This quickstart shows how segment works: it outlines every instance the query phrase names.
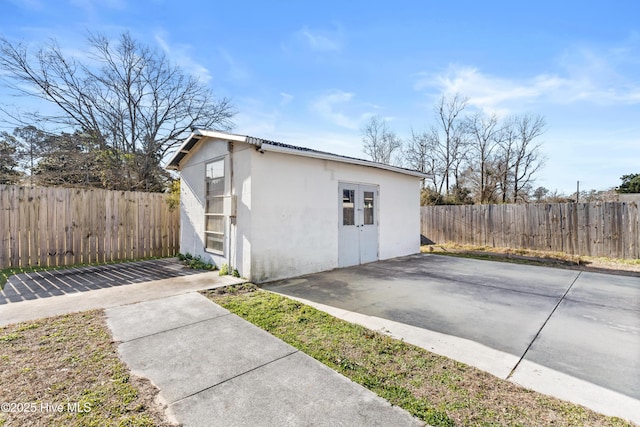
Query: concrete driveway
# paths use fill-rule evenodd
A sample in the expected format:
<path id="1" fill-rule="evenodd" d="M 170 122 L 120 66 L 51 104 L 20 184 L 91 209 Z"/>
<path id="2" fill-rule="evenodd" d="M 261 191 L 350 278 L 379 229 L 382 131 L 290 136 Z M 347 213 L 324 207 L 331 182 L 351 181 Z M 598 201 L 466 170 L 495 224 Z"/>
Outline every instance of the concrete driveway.
<path id="1" fill-rule="evenodd" d="M 475 366 L 530 388 L 587 406 L 604 413 L 640 422 L 640 278 L 424 254 L 420 254 L 266 284 L 266 289 L 315 303 L 335 315 L 372 327 L 383 328 L 415 344 Z"/>

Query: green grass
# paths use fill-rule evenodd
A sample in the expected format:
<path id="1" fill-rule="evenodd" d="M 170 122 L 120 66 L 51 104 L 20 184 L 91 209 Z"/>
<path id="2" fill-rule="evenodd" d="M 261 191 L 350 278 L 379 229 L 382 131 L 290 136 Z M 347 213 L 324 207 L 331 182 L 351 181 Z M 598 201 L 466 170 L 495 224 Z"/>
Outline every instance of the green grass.
<path id="1" fill-rule="evenodd" d="M 481 246 L 448 243 L 443 244 L 423 245 L 420 252 L 485 260 L 547 266 L 556 266 L 568 268 L 586 268 L 602 270 L 614 270 L 640 272 L 640 259 L 628 259 L 574 255 L 561 252 L 553 252 L 527 249 Z"/>
<path id="2" fill-rule="evenodd" d="M 620 419 L 606 417 L 584 408 L 527 390 L 474 368 L 354 324 L 343 321 L 299 302 L 266 291 L 258 290 L 251 283 L 203 292 L 212 300 L 372 391 L 427 423 L 436 426 L 537 426 L 542 425 L 565 426 L 630 426 Z"/>
<path id="3" fill-rule="evenodd" d="M 184 265 L 192 269 L 203 270 L 215 270 L 216 266 L 212 263 L 208 261 L 203 260 L 199 254 L 195 256 L 187 252 L 186 254 L 178 253 L 177 258 L 182 261 Z"/>
<path id="4" fill-rule="evenodd" d="M 15 324 L 0 328 L 0 402 L 29 404 L 32 412 L 0 412 L 0 425 L 69 426 L 149 426 L 168 425 L 163 409 L 153 401 L 158 390 L 147 381 L 131 376 L 127 367 L 119 359 L 116 346 L 106 325 L 103 311 L 91 311 Z M 63 411 L 42 409 L 57 406 Z"/>

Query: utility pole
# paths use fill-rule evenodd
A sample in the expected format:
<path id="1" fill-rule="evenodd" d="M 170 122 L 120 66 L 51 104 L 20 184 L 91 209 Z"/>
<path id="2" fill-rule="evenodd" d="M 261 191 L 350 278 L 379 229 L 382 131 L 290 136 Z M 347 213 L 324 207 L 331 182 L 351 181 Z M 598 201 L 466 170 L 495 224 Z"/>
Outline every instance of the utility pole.
<path id="1" fill-rule="evenodd" d="M 576 204 L 579 203 L 580 184 L 579 179 L 577 182 L 576 200 Z"/>

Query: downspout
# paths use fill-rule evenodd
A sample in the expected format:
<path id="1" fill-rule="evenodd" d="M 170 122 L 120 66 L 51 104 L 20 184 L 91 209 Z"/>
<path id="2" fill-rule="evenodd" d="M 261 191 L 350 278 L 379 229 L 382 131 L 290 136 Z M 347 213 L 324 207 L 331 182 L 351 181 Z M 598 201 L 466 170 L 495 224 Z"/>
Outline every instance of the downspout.
<path id="1" fill-rule="evenodd" d="M 230 215 L 229 220 L 230 224 L 229 241 L 229 272 L 231 273 L 237 267 L 235 266 L 237 259 L 235 252 L 237 245 L 233 244 L 236 238 L 237 229 L 236 224 L 236 212 L 230 212 L 235 215 Z M 230 191 L 231 200 L 228 202 L 233 203 L 233 198 L 235 194 L 233 159 L 233 151 L 234 147 L 233 142 L 229 141 L 228 143 L 229 163 Z"/>

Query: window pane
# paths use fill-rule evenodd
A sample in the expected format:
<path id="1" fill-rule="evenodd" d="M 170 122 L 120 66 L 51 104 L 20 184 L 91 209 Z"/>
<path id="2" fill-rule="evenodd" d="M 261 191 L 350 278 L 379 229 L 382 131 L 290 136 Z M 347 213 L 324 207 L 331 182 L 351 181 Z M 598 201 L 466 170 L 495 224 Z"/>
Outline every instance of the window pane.
<path id="1" fill-rule="evenodd" d="M 205 231 L 210 232 L 224 233 L 224 217 L 215 215 L 207 215 L 206 218 Z"/>
<path id="2" fill-rule="evenodd" d="M 224 248 L 224 243 L 223 241 L 224 239 L 222 235 L 206 234 L 206 249 L 221 252 L 223 252 Z"/>
<path id="3" fill-rule="evenodd" d="M 205 213 L 212 214 L 222 214 L 223 212 L 224 202 L 224 198 L 222 197 L 211 197 L 213 198 L 208 198 L 206 202 L 206 208 Z"/>
<path id="4" fill-rule="evenodd" d="M 355 211 L 354 200 L 355 194 L 354 190 L 350 190 L 344 189 L 343 192 L 343 225 L 355 225 Z"/>
<path id="5" fill-rule="evenodd" d="M 374 192 L 369 192 L 365 191 L 364 194 L 364 224 L 366 225 L 370 225 L 374 224 Z"/>
<path id="6" fill-rule="evenodd" d="M 213 178 L 217 178 L 224 177 L 224 159 L 206 164 L 206 178 L 212 179 Z"/>
<path id="7" fill-rule="evenodd" d="M 224 242 L 225 220 L 223 215 L 224 209 L 225 181 L 225 175 L 224 158 L 205 164 L 205 198 L 206 202 L 205 211 L 205 247 L 207 250 L 224 253 Z"/>
<path id="8" fill-rule="evenodd" d="M 220 196 L 224 195 L 224 177 L 220 177 L 218 178 L 206 179 L 206 197 L 216 196 Z"/>

